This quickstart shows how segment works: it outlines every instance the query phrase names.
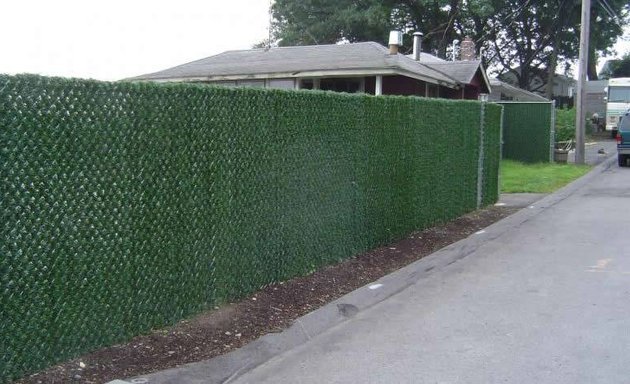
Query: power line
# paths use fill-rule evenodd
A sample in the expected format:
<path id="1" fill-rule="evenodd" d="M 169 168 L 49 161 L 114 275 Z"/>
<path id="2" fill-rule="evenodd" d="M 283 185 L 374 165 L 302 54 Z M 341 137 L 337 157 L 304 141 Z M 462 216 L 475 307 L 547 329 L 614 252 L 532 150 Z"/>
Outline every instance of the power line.
<path id="1" fill-rule="evenodd" d="M 608 9 L 608 4 L 602 0 L 597 1 L 602 8 L 611 18 L 614 18 L 615 16 L 610 9 L 609 7 Z"/>
<path id="2" fill-rule="evenodd" d="M 607 2 L 606 0 L 600 0 L 598 1 L 601 7 L 608 13 L 611 18 L 615 18 L 614 12 L 612 8 Z"/>
<path id="3" fill-rule="evenodd" d="M 609 4 L 606 0 L 599 0 L 598 2 L 600 5 L 611 18 L 613 22 L 614 22 L 621 28 L 623 28 L 619 19 L 614 10 Z"/>

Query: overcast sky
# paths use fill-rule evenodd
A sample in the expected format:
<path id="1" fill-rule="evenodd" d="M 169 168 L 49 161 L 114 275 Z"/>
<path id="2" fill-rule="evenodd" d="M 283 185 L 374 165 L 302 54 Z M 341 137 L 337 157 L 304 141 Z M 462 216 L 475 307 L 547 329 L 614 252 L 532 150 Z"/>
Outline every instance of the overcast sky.
<path id="1" fill-rule="evenodd" d="M 35 73 L 47 75 L 115 80 L 160 70 L 232 49 L 247 49 L 267 37 L 269 0 L 56 0 L 5 0 L 1 6 L 2 18 L 0 25 L 0 73 Z M 630 51 L 630 41 L 626 41 L 618 46 L 621 53 Z"/>
<path id="2" fill-rule="evenodd" d="M 0 73 L 36 73 L 46 75 L 114 80 L 156 71 L 232 49 L 247 49 L 267 37 L 269 0 L 21 0 L 5 0 L 0 8 L 2 19 L 0 23 Z"/>

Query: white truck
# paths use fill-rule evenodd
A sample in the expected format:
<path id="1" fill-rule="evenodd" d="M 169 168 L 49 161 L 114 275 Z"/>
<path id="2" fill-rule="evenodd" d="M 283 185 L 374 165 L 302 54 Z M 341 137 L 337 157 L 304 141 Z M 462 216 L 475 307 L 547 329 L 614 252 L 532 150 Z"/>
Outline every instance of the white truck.
<path id="1" fill-rule="evenodd" d="M 613 138 L 617 136 L 619 120 L 630 108 L 630 78 L 611 78 L 608 82 L 606 104 L 606 130 L 611 132 Z"/>

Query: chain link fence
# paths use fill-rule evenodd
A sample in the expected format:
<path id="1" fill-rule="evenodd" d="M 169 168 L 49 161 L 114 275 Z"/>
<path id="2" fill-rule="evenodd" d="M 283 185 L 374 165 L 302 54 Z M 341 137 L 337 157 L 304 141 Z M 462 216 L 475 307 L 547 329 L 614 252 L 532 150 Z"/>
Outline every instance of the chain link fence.
<path id="1" fill-rule="evenodd" d="M 554 127 L 554 102 L 500 102 L 504 109 L 503 144 L 503 158 L 529 163 L 542 162 L 549 162 L 553 161 Z"/>
<path id="2" fill-rule="evenodd" d="M 0 271 L 0 381 L 5 382 L 97 348 L 121 342 L 156 327 L 167 325 L 214 305 L 237 299 L 271 283 L 302 275 L 402 237 L 411 232 L 455 217 L 496 200 L 501 107 L 472 102 L 396 97 L 375 97 L 313 92 L 217 88 L 203 85 L 132 83 L 111 83 L 30 76 L 0 76 L 0 165 L 2 228 Z"/>

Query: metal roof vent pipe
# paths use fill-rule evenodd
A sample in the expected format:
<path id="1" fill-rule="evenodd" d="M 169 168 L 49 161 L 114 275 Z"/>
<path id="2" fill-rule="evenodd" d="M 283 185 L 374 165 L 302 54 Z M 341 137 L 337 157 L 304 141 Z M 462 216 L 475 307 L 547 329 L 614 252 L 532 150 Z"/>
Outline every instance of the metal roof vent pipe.
<path id="1" fill-rule="evenodd" d="M 420 61 L 422 44 L 423 33 L 419 32 L 415 32 L 413 35 L 413 59 L 416 61 Z"/>
<path id="2" fill-rule="evenodd" d="M 452 43 L 452 61 L 456 61 L 457 45 L 459 42 L 459 40 L 458 39 L 454 39 Z"/>
<path id="3" fill-rule="evenodd" d="M 402 46 L 403 42 L 403 36 L 402 32 L 398 31 L 391 31 L 389 37 L 389 53 L 390 55 L 394 55 L 398 54 L 399 47 Z"/>

